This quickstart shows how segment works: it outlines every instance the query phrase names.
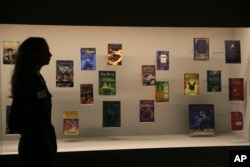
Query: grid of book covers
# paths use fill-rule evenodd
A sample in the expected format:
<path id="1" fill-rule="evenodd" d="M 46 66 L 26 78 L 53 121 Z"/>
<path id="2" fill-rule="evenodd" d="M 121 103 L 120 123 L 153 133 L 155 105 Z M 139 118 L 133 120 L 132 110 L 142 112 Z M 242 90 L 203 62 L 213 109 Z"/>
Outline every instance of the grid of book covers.
<path id="1" fill-rule="evenodd" d="M 157 80 L 157 72 L 170 70 L 170 50 L 157 50 L 151 55 L 155 57 L 155 63 L 149 64 L 141 64 L 141 86 L 150 87 L 155 87 L 154 95 L 155 99 L 142 99 L 138 101 L 138 121 L 142 123 L 150 123 L 155 122 L 155 114 L 158 114 L 154 107 L 159 103 L 166 103 L 170 101 L 171 84 L 169 80 Z M 97 76 L 100 83 L 81 83 L 79 87 L 79 105 L 95 105 L 94 88 L 94 84 L 98 85 L 98 96 L 116 96 L 117 92 L 117 74 L 115 70 L 99 70 Z M 214 104 L 200 104 L 189 104 L 187 108 L 189 115 L 189 132 L 191 136 L 215 135 Z M 56 88 L 71 87 L 79 86 L 74 84 L 74 76 L 75 70 L 73 60 L 57 60 L 55 70 L 56 72 L 55 81 Z M 121 107 L 122 103 L 119 99 L 114 101 L 104 100 L 102 104 L 103 108 L 102 117 L 102 124 L 104 128 L 121 127 Z M 63 111 L 62 117 L 63 131 L 63 135 L 79 135 L 80 128 L 79 111 Z M 183 95 L 188 96 L 199 96 L 202 82 L 200 82 L 199 73 L 188 72 L 184 73 L 183 84 Z M 79 58 L 81 71 L 97 71 L 97 56 L 96 48 L 83 48 L 80 48 Z M 120 66 L 128 62 L 123 62 L 123 45 L 120 43 L 109 43 L 107 46 L 106 62 L 108 66 Z M 193 38 L 193 61 L 209 61 L 209 38 Z M 225 40 L 225 63 L 241 63 L 240 40 Z M 244 78 L 228 78 L 229 101 L 244 101 Z M 222 88 L 221 83 L 221 78 L 223 73 L 220 69 L 216 70 L 212 70 L 208 69 L 206 75 L 206 79 L 207 92 L 213 93 L 220 92 Z M 3 43 L 3 65 L 8 65 L 15 64 L 16 54 L 21 41 L 15 41 L 5 40 Z M 230 111 L 231 121 L 231 130 L 243 130 L 243 117 L 241 111 Z M 6 117 L 9 116 L 10 106 L 6 105 Z M 6 134 L 9 134 L 8 125 L 8 119 L 6 118 Z"/>

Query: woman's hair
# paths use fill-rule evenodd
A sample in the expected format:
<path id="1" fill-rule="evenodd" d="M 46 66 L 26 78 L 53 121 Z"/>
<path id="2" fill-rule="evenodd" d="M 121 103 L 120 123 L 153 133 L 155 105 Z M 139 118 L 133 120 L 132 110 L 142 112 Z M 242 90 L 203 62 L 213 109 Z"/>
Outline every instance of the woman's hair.
<path id="1" fill-rule="evenodd" d="M 24 79 L 29 76 L 37 72 L 37 68 L 41 54 L 42 49 L 47 43 L 45 39 L 40 37 L 30 37 L 24 41 L 19 47 L 17 51 L 17 55 L 15 65 L 12 76 L 11 81 L 11 96 L 13 97 L 15 94 L 20 85 L 19 83 Z"/>

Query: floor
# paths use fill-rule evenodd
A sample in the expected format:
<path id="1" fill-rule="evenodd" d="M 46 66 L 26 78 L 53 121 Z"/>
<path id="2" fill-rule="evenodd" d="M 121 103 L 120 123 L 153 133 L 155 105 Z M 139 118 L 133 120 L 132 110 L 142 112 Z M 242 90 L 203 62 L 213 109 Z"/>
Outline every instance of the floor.
<path id="1" fill-rule="evenodd" d="M 64 138 L 57 138 L 58 146 L 58 152 L 67 152 L 88 151 L 115 150 L 138 149 L 161 148 L 174 148 L 197 147 L 208 147 L 213 146 L 211 147 L 222 146 L 250 146 L 250 142 L 248 142 L 232 134 L 222 134 L 214 136 L 208 137 L 191 137 L 182 133 L 181 135 L 164 135 L 142 136 L 121 136 L 99 137 L 87 137 L 67 136 Z M 17 149 L 18 141 L 13 139 L 6 141 L 2 141 L 2 149 L 0 155 L 17 154 Z"/>

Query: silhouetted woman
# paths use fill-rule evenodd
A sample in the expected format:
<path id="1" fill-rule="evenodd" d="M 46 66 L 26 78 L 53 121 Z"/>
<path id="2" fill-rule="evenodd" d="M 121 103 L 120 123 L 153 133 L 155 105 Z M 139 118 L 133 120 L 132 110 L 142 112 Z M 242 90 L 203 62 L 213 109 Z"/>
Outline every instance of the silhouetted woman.
<path id="1" fill-rule="evenodd" d="M 48 65 L 50 61 L 51 55 L 48 44 L 44 38 L 36 37 L 30 37 L 23 42 L 20 46 L 17 53 L 17 57 L 11 81 L 11 97 L 13 98 L 9 120 L 9 127 L 11 132 L 20 134 L 21 136 L 19 142 L 18 150 L 22 165 L 25 167 L 50 167 L 55 166 L 57 147 L 56 137 L 54 128 L 51 122 L 51 110 L 52 106 L 51 101 L 51 95 L 47 87 L 44 79 L 40 73 L 41 68 L 45 65 Z"/>

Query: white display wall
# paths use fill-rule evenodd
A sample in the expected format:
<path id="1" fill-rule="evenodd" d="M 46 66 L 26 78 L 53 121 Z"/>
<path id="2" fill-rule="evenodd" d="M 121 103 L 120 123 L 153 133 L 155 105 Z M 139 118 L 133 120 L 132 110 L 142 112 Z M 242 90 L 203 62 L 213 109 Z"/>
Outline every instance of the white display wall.
<path id="1" fill-rule="evenodd" d="M 19 41 L 21 42 L 31 36 L 35 36 L 44 37 L 50 46 L 50 50 L 53 56 L 49 65 L 44 67 L 41 72 L 45 78 L 49 89 L 53 96 L 53 109 L 52 120 L 55 127 L 58 138 L 68 137 L 63 135 L 63 130 L 62 115 L 64 111 L 79 111 L 80 127 L 80 133 L 77 137 L 119 136 L 142 135 L 159 135 L 188 134 L 189 121 L 188 118 L 188 104 L 199 103 L 214 104 L 215 110 L 215 121 L 216 135 L 231 133 L 230 126 L 230 111 L 241 111 L 244 116 L 244 130 L 233 133 L 248 141 L 250 140 L 250 122 L 249 103 L 247 100 L 249 84 L 249 73 L 250 69 L 249 65 L 250 61 L 249 57 L 250 51 L 250 29 L 246 28 L 186 28 L 164 27 L 128 27 L 62 26 L 28 25 L 14 25 L 2 24 L 0 27 L 0 41 L 8 40 Z M 143 100 L 154 99 L 155 86 L 142 86 L 141 65 L 156 65 L 156 51 L 165 50 L 169 51 L 170 60 L 169 71 L 156 71 L 156 79 L 169 81 L 170 102 L 155 102 L 155 122 L 145 123 L 139 121 L 139 100 Z M 6 105 L 11 105 L 10 92 L 10 79 L 13 65 L 3 65 L 2 58 L 0 66 L 1 72 L 1 116 L 1 132 L 2 140 L 7 140 L 19 137 L 16 135 L 6 135 L 5 132 Z M 121 127 L 111 128 L 102 128 L 102 101 L 121 101 Z M 56 60 L 74 60 L 74 87 L 56 87 Z M 116 96 L 104 96 L 98 94 L 98 71 L 116 71 Z M 245 101 L 239 101 L 235 102 L 229 101 L 228 84 L 228 78 L 232 77 L 243 77 L 245 80 Z M 225 54 L 224 41 L 234 39 L 241 40 L 241 64 L 225 64 Z M 194 61 L 193 50 L 193 38 L 209 38 L 209 46 L 210 56 L 209 61 Z M 82 71 L 80 68 L 80 48 L 87 48 L 92 47 L 96 48 L 96 65 L 97 69 L 93 71 Z M 200 95 L 196 96 L 184 96 L 184 73 L 194 73 L 199 73 L 200 79 Z M 106 61 L 107 57 L 107 45 L 110 43 L 121 43 L 123 48 L 123 62 L 122 66 L 108 66 Z M 207 87 L 206 74 L 207 70 L 221 70 L 222 74 L 222 92 L 207 92 Z M 94 84 L 94 105 L 80 105 L 80 84 L 89 83 Z M 4 48 L 0 47 L 1 58 Z"/>

